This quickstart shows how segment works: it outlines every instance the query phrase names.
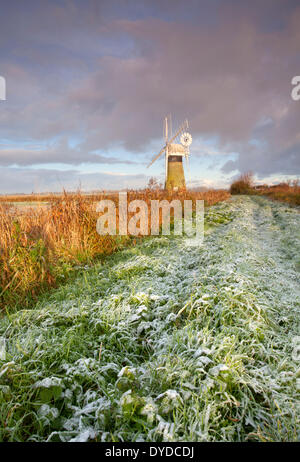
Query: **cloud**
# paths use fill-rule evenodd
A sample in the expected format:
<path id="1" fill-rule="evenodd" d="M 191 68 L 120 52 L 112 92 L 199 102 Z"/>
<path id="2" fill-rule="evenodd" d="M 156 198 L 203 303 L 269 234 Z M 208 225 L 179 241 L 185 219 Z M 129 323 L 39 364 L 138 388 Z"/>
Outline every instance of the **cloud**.
<path id="1" fill-rule="evenodd" d="M 3 146 L 0 145 L 0 165 L 5 166 L 16 164 L 20 166 L 28 166 L 40 164 L 59 163 L 75 165 L 79 165 L 84 163 L 105 164 L 122 164 L 131 165 L 137 163 L 127 159 L 110 156 L 104 156 L 100 154 L 84 152 L 80 149 L 74 149 L 70 148 L 66 140 L 61 140 L 57 143 L 49 146 L 36 148 L 37 147 L 26 148 Z"/>
<path id="2" fill-rule="evenodd" d="M 130 175 L 120 172 L 120 174 L 99 172 L 91 173 L 82 173 L 72 169 L 68 170 L 42 169 L 14 168 L 0 167 L 0 176 L 1 180 L 0 187 L 0 194 L 29 193 L 33 192 L 38 193 L 48 191 L 60 192 L 64 189 L 73 191 L 79 188 L 84 191 L 99 190 L 105 190 L 131 188 L 140 188 L 145 187 L 149 178 L 143 174 L 136 174 Z"/>
<path id="3" fill-rule="evenodd" d="M 173 113 L 173 129 L 183 119 L 188 117 L 194 138 L 217 137 L 217 146 L 212 145 L 206 153 L 213 156 L 213 152 L 238 153 L 237 159 L 228 161 L 223 167 L 224 172 L 253 170 L 259 174 L 285 173 L 289 174 L 300 173 L 299 157 L 300 135 L 299 123 L 300 103 L 291 99 L 291 78 L 300 72 L 300 9 L 298 1 L 258 1 L 191 1 L 189 7 L 180 1 L 126 2 L 127 10 L 121 2 L 74 1 L 70 2 L 36 2 L 28 0 L 28 8 L 5 7 L 4 13 L 7 20 L 0 32 L 0 38 L 6 48 L 3 58 L 3 73 L 7 81 L 7 101 L 0 108 L 0 136 L 17 141 L 32 140 L 37 143 L 58 139 L 57 145 L 39 149 L 15 149 L 7 148 L 0 150 L 0 165 L 28 165 L 62 162 L 77 165 L 83 162 L 104 163 L 120 163 L 120 158 L 113 155 L 113 147 L 117 145 L 124 148 L 122 160 L 129 167 L 131 162 L 130 153 L 141 157 L 155 139 L 162 137 L 162 119 L 168 113 Z M 76 135 L 82 140 L 76 149 L 70 149 L 68 141 Z M 14 35 L 10 30 L 14 22 Z"/>

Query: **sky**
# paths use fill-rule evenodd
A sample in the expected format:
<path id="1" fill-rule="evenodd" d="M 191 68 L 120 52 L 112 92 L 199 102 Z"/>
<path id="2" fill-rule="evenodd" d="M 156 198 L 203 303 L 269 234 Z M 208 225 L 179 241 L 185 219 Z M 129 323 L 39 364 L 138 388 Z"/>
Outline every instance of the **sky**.
<path id="1" fill-rule="evenodd" d="M 171 113 L 173 132 L 187 117 L 193 139 L 190 151 L 190 170 L 186 169 L 187 186 L 226 187 L 242 172 L 252 171 L 258 183 L 274 183 L 300 177 L 300 102 L 292 99 L 292 77 L 300 75 L 300 0 L 59 0 L 2 0 L 0 6 L 0 75 L 6 80 L 6 100 L 0 100 L 0 193 L 25 193 L 81 189 L 86 191 L 145 187 L 152 175 L 160 182 L 164 182 L 164 163 L 163 156 L 147 170 L 147 165 L 163 146 L 163 119 Z"/>

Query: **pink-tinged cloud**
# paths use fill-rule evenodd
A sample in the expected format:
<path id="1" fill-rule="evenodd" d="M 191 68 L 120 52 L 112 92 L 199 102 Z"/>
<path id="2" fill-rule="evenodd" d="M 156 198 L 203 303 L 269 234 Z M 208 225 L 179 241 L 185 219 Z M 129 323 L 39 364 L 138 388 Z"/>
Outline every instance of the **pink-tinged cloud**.
<path id="1" fill-rule="evenodd" d="M 59 5 L 47 2 L 22 18 L 20 5 L 14 12 L 9 8 L 8 25 L 16 20 L 17 30 L 12 46 L 7 38 L 11 33 L 7 24 L 1 32 L 9 51 L 3 58 L 3 68 L 7 75 L 9 99 L 5 106 L 0 106 L 0 137 L 17 141 L 28 140 L 39 142 L 50 139 L 68 140 L 78 136 L 81 140 L 77 149 L 69 149 L 66 142 L 63 150 L 51 149 L 44 151 L 0 150 L 0 165 L 31 165 L 35 163 L 56 163 L 62 156 L 66 163 L 95 162 L 106 162 L 107 153 L 115 146 L 123 146 L 129 157 L 119 158 L 112 156 L 111 162 L 130 162 L 130 153 L 140 158 L 155 139 L 161 136 L 163 116 L 173 113 L 174 124 L 188 117 L 194 137 L 215 137 L 218 141 L 218 151 L 227 153 L 231 150 L 238 154 L 237 159 L 228 161 L 223 167 L 224 172 L 252 170 L 260 174 L 300 174 L 300 104 L 291 99 L 291 78 L 300 73 L 300 4 L 293 1 L 280 2 L 276 0 L 261 2 L 205 1 L 191 2 L 189 11 L 178 1 L 128 2 L 128 12 L 120 2 L 63 2 Z M 38 3 L 29 1 L 30 6 Z M 94 154 L 95 149 L 102 154 Z"/>

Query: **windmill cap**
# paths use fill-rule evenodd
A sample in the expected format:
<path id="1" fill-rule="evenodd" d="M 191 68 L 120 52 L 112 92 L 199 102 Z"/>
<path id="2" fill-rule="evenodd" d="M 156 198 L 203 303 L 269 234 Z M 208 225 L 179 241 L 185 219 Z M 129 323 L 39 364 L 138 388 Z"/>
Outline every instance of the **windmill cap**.
<path id="1" fill-rule="evenodd" d="M 172 143 L 168 145 L 168 153 L 174 153 L 179 152 L 184 154 L 185 152 L 185 148 L 180 144 L 179 144 Z"/>

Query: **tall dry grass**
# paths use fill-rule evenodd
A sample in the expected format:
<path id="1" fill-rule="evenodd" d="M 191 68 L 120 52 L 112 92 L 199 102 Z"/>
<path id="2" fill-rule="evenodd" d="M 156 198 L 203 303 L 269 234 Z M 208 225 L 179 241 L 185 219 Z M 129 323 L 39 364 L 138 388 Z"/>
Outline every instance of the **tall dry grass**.
<path id="1" fill-rule="evenodd" d="M 272 199 L 298 206 L 300 206 L 300 187 L 299 180 L 295 180 L 290 182 L 278 184 L 279 185 L 269 186 L 265 185 L 261 187 L 255 189 L 255 194 L 263 195 L 267 196 Z"/>
<path id="2" fill-rule="evenodd" d="M 99 215 L 96 211 L 96 203 L 102 199 L 112 199 L 118 206 L 118 196 L 114 194 L 108 194 L 84 195 L 80 193 L 48 196 L 48 207 L 16 208 L 0 200 L 0 310 L 7 310 L 30 307 L 40 293 L 56 285 L 70 274 L 75 266 L 90 263 L 96 258 L 108 255 L 125 246 L 136 242 L 136 238 L 128 236 L 100 236 L 96 230 L 96 223 Z M 128 202 L 136 199 L 143 200 L 150 206 L 151 199 L 166 200 L 178 199 L 182 201 L 189 199 L 203 199 L 208 206 L 226 199 L 230 196 L 228 192 L 223 190 L 217 191 L 197 192 L 181 191 L 172 194 L 159 189 L 152 190 L 147 189 L 142 191 L 128 191 Z M 34 200 L 41 196 L 34 196 Z M 8 201 L 13 201 L 11 196 Z"/>
<path id="3" fill-rule="evenodd" d="M 239 194 L 262 195 L 267 196 L 272 199 L 277 200 L 288 203 L 294 205 L 300 205 L 300 187 L 299 180 L 290 181 L 276 185 L 268 186 L 270 185 L 262 185 L 254 186 L 253 175 L 251 172 L 249 172 L 242 175 L 235 181 L 231 184 L 230 191 L 231 195 Z"/>

